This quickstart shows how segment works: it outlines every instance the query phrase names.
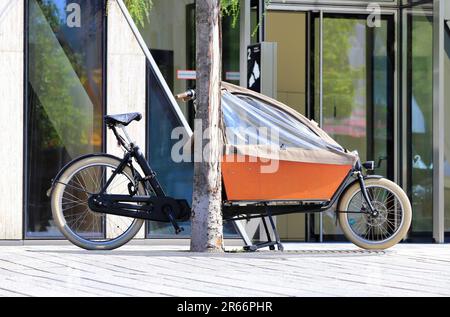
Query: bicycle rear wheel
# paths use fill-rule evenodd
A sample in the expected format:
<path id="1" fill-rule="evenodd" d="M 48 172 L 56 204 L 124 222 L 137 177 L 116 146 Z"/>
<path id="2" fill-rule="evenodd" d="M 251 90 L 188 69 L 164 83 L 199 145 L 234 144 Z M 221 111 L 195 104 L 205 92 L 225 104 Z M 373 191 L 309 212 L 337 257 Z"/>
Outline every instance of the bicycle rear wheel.
<path id="1" fill-rule="evenodd" d="M 112 250 L 122 246 L 135 237 L 142 227 L 144 220 L 103 214 L 94 212 L 89 208 L 88 199 L 93 194 L 98 194 L 106 183 L 108 179 L 120 164 L 120 159 L 107 156 L 91 156 L 75 162 L 68 167 L 56 181 L 51 200 L 53 217 L 63 235 L 74 244 L 87 250 Z M 122 173 L 117 175 L 107 189 L 106 194 L 129 195 L 129 184 L 137 187 L 138 195 L 144 196 L 146 192 L 141 184 L 136 184 L 131 169 L 127 167 Z"/>

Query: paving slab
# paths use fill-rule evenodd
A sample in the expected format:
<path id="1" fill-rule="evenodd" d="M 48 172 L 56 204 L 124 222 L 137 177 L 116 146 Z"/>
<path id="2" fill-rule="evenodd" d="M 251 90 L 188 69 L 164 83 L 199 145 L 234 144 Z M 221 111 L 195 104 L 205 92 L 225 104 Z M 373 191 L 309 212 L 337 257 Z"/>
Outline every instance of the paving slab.
<path id="1" fill-rule="evenodd" d="M 383 252 L 363 251 L 350 244 L 291 244 L 285 244 L 286 252 L 261 251 L 254 253 L 242 253 L 238 248 L 230 247 L 225 254 L 208 254 L 190 253 L 186 244 L 174 245 L 131 245 L 112 252 L 88 252 L 69 245 L 20 245 L 0 246 L 0 296 L 42 296 L 51 297 L 78 296 L 87 297 L 100 296 L 139 297 L 147 296 L 208 297 L 329 297 L 355 296 L 359 297 L 420 296 L 450 296 L 450 245 L 420 244 L 402 244 Z"/>

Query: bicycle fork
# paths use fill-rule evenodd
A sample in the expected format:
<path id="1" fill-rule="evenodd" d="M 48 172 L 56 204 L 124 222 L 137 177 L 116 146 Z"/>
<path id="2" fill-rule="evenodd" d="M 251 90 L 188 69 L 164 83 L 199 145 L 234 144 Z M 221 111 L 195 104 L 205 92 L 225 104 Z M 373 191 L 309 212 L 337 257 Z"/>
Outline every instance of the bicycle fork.
<path id="1" fill-rule="evenodd" d="M 369 208 L 371 216 L 376 217 L 378 217 L 379 213 L 373 205 L 369 196 L 369 195 L 362 172 L 358 172 L 357 175 L 363 197 L 367 204 Z"/>

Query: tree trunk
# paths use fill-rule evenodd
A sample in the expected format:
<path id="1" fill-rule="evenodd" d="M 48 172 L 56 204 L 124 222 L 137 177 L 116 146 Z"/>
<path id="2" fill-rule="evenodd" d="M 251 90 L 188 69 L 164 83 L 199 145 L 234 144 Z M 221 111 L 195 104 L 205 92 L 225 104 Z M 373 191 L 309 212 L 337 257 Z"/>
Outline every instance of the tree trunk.
<path id="1" fill-rule="evenodd" d="M 197 40 L 196 48 L 197 56 L 197 110 L 195 128 L 195 155 L 194 182 L 191 251 L 198 252 L 223 252 L 222 193 L 221 160 L 222 147 L 221 116 L 221 47 L 220 0 L 196 0 Z"/>

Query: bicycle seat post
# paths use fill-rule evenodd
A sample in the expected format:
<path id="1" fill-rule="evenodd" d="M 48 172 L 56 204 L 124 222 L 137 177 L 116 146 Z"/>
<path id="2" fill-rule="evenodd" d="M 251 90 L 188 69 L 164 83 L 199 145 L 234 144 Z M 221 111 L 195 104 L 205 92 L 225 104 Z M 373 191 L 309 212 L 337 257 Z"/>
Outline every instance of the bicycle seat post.
<path id="1" fill-rule="evenodd" d="M 121 125 L 117 127 L 119 127 L 122 130 L 127 141 L 129 142 L 130 146 L 135 146 L 136 144 L 136 142 L 132 140 L 125 126 Z"/>

